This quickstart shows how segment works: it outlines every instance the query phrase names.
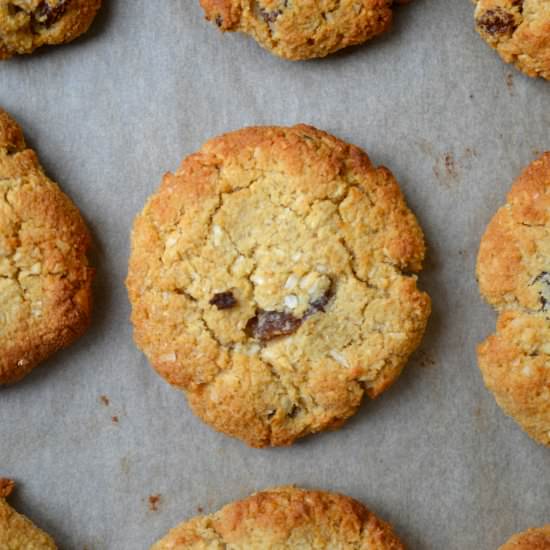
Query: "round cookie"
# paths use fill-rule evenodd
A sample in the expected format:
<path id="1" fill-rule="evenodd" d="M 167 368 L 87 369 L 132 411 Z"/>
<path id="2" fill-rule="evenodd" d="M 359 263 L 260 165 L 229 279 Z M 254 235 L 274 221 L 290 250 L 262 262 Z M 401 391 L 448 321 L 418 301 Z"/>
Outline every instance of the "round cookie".
<path id="1" fill-rule="evenodd" d="M 173 385 L 185 391 L 193 411 L 213 427 L 257 447 L 291 444 L 296 438 L 328 428 L 336 428 L 357 410 L 364 395 L 374 398 L 391 385 L 422 338 L 430 311 L 430 297 L 417 289 L 415 273 L 420 270 L 425 251 L 422 232 L 388 169 L 374 167 L 364 152 L 312 127 L 302 125 L 290 128 L 276 127 L 247 128 L 211 140 L 197 153 L 187 158 L 176 173 L 166 175 L 158 192 L 150 199 L 134 224 L 128 281 L 136 341 L 159 373 Z"/>
<path id="2" fill-rule="evenodd" d="M 507 204 L 498 211 L 490 223 L 481 241 L 477 269 L 481 292 L 500 314 L 497 324 L 497 331 L 478 347 L 479 364 L 487 387 L 491 390 L 500 406 L 519 423 L 532 438 L 546 445 L 550 445 L 550 153 L 545 153 L 541 158 L 531 164 L 516 181 L 508 196 Z"/>
<path id="3" fill-rule="evenodd" d="M 550 3 L 546 0 L 473 0 L 476 4 L 475 15 L 476 29 L 488 44 L 498 51 L 503 60 L 508 63 L 514 63 L 518 68 L 529 76 L 550 79 Z"/>
<path id="4" fill-rule="evenodd" d="M 515 535 L 505 544 L 498 550 L 550 550 L 550 524 L 540 528 L 530 529 L 524 532 Z"/>
<path id="5" fill-rule="evenodd" d="M 207 19 L 213 22 L 223 31 L 237 31 L 249 34 L 262 46 L 281 57 L 292 60 L 299 60 L 324 57 L 345 47 L 360 44 L 388 30 L 391 24 L 393 0 L 302 0 L 298 2 L 294 0 L 263 0 L 253 3 L 246 0 L 200 0 Z"/>
<path id="6" fill-rule="evenodd" d="M 101 4 L 101 0 L 0 0 L 0 59 L 6 59 L 16 54 L 29 54 L 41 46 L 65 43 L 73 40 L 88 30 Z"/>
<path id="7" fill-rule="evenodd" d="M 0 479 L 0 548 L 4 550 L 56 550 L 57 547 L 51 537 L 37 527 L 26 517 L 16 512 L 6 501 L 12 492 L 15 484 L 10 480 Z"/>
<path id="8" fill-rule="evenodd" d="M 274 548 L 281 549 L 326 550 L 338 548 L 360 548 L 364 550 L 404 550 L 403 546 L 389 525 L 379 519 L 360 503 L 347 497 L 332 493 L 305 490 L 293 487 L 281 487 L 257 493 L 243 500 L 229 504 L 216 513 L 209 516 L 197 517 L 176 527 L 165 537 L 152 546 L 151 550 L 170 550 L 239 548 L 256 549 Z"/>
<path id="9" fill-rule="evenodd" d="M 21 129 L 4 111 L 0 110 L 0 385 L 18 381 L 42 361 L 59 349 L 70 344 L 84 332 L 89 323 L 91 304 L 91 286 L 93 271 L 88 265 L 86 254 L 91 243 L 88 231 L 77 208 L 44 173 L 34 152 L 26 147 Z"/>

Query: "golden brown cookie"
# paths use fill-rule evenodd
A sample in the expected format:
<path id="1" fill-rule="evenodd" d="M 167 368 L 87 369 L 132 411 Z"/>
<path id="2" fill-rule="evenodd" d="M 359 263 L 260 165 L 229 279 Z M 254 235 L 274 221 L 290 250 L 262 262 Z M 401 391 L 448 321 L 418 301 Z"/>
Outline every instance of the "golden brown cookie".
<path id="1" fill-rule="evenodd" d="M 476 4 L 475 15 L 476 28 L 480 34 L 489 45 L 498 51 L 503 60 L 508 63 L 514 63 L 518 68 L 529 76 L 550 79 L 550 2 L 546 0 L 473 0 Z"/>
<path id="2" fill-rule="evenodd" d="M 542 157 L 530 165 L 514 184 L 508 196 L 507 204 L 498 211 L 490 223 L 481 242 L 478 260 L 477 271 L 481 292 L 500 314 L 495 335 L 489 337 L 478 349 L 479 364 L 487 387 L 492 391 L 501 407 L 519 423 L 531 437 L 544 444 L 550 445 L 550 153 L 545 153 Z"/>
<path id="3" fill-rule="evenodd" d="M 346 47 L 363 43 L 389 29 L 392 19 L 392 0 L 263 0 L 256 2 L 245 0 L 200 0 L 207 19 L 213 22 L 223 31 L 237 31 L 249 34 L 263 47 L 286 59 L 297 60 L 324 57 Z"/>
<path id="4" fill-rule="evenodd" d="M 65 43 L 73 40 L 88 30 L 101 4 L 101 0 L 0 0 L 0 59 L 6 59 L 16 54 L 29 54 L 41 46 Z"/>
<path id="5" fill-rule="evenodd" d="M 218 430 L 257 446 L 291 444 L 296 438 L 328 428 L 336 428 L 357 410 L 365 394 L 374 399 L 392 384 L 421 340 L 430 311 L 430 297 L 417 289 L 415 272 L 420 270 L 425 251 L 422 232 L 390 171 L 374 167 L 364 152 L 310 126 L 249 128 L 212 139 L 197 153 L 187 158 L 175 174 L 167 174 L 158 192 L 150 199 L 134 225 L 128 283 L 136 341 L 159 373 L 173 385 L 185 391 L 195 413 Z"/>
<path id="6" fill-rule="evenodd" d="M 404 550 L 403 546 L 389 525 L 379 519 L 360 503 L 347 497 L 332 493 L 305 490 L 293 487 L 281 487 L 257 493 L 243 500 L 229 504 L 211 516 L 197 517 L 176 527 L 165 537 L 152 546 L 151 550 L 172 550 L 203 549 L 220 550 L 226 548 L 257 550 L 270 548 L 314 550 L 349 549 L 376 550 Z"/>
<path id="7" fill-rule="evenodd" d="M 51 537 L 34 525 L 29 519 L 22 515 L 17 513 L 6 501 L 13 490 L 14 484 L 12 481 L 0 478 L 0 550 L 56 550 L 57 547 Z"/>
<path id="8" fill-rule="evenodd" d="M 91 286 L 93 271 L 88 265 L 86 254 L 90 245 L 90 236 L 80 213 L 67 196 L 45 175 L 34 151 L 26 148 L 22 132 L 16 122 L 0 109 L 0 385 L 18 381 L 42 361 L 59 349 L 70 344 L 84 332 L 89 323 L 91 304 Z"/>
<path id="9" fill-rule="evenodd" d="M 530 529 L 524 532 L 515 535 L 506 543 L 498 550 L 550 550 L 550 524 L 543 527 L 534 529 Z"/>

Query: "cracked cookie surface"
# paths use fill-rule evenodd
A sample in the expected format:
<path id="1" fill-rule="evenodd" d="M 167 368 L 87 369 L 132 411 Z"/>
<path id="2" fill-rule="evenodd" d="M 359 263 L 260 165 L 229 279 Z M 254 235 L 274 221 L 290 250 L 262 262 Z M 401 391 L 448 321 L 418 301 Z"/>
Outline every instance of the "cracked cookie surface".
<path id="1" fill-rule="evenodd" d="M 73 40 L 88 30 L 101 4 L 101 0 L 0 0 L 0 60 L 5 59 L 17 54 L 29 54 L 41 46 L 65 43 Z"/>
<path id="2" fill-rule="evenodd" d="M 21 129 L 4 111 L 0 110 L 0 384 L 15 383 L 57 350 L 70 344 L 83 333 L 88 326 L 91 306 L 91 286 L 93 271 L 88 265 L 86 253 L 90 245 L 90 236 L 79 212 L 67 196 L 45 175 L 34 151 L 26 147 Z"/>
<path id="3" fill-rule="evenodd" d="M 200 0 L 207 19 L 214 23 L 223 31 L 238 31 L 251 35 L 260 45 L 283 58 L 295 60 L 324 57 L 346 47 L 360 44 L 388 30 L 391 24 L 393 0 L 218 0 Z"/>
<path id="4" fill-rule="evenodd" d="M 550 550 L 550 524 L 539 528 L 530 529 L 524 532 L 515 535 L 506 543 L 498 550 Z"/>
<path id="5" fill-rule="evenodd" d="M 318 491 L 310 491 L 292 487 L 279 487 L 254 494 L 246 499 L 229 504 L 216 513 L 209 516 L 197 517 L 176 527 L 153 546 L 150 550 L 223 549 L 297 549 L 326 550 L 340 548 L 370 550 L 403 550 L 404 547 L 388 524 L 379 519 L 360 503 L 350 498 L 338 494 Z"/>
<path id="6" fill-rule="evenodd" d="M 489 337 L 478 349 L 479 364 L 487 387 L 491 390 L 500 406 L 519 423 L 532 438 L 546 445 L 550 445 L 550 153 L 546 153 L 525 170 L 512 187 L 506 205 L 499 210 L 490 223 L 481 241 L 477 269 L 481 293 L 499 311 L 496 334 Z"/>
<path id="7" fill-rule="evenodd" d="M 550 0 L 473 0 L 476 4 L 475 15 L 476 29 L 486 42 L 497 51 L 505 62 L 515 64 L 518 68 L 529 76 L 550 79 Z"/>
<path id="8" fill-rule="evenodd" d="M 134 224 L 128 280 L 135 340 L 159 373 L 174 386 L 184 390 L 195 413 L 218 430 L 257 446 L 291 444 L 296 438 L 328 428 L 336 428 L 357 410 L 364 395 L 377 397 L 398 377 L 408 358 L 421 340 L 431 308 L 428 296 L 417 289 L 414 273 L 420 270 L 425 251 L 422 231 L 408 207 L 392 174 L 385 168 L 374 168 L 364 152 L 321 131 L 302 125 L 290 128 L 272 127 L 248 128 L 212 139 L 197 153 L 187 158 L 176 173 L 166 175 L 158 192 L 152 196 Z"/>
<path id="9" fill-rule="evenodd" d="M 8 504 L 6 500 L 13 491 L 14 485 L 12 481 L 4 479 L 0 479 L 0 548 L 3 550 L 56 550 L 57 547 L 51 537 L 37 527 L 26 517 L 18 513 Z"/>

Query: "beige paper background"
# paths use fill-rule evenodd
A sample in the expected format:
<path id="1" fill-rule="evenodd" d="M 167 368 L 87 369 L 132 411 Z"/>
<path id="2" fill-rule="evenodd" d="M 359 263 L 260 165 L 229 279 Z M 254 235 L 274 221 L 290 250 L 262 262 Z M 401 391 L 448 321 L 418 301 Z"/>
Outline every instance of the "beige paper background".
<path id="1" fill-rule="evenodd" d="M 0 474 L 16 479 L 20 485 L 13 502 L 54 536 L 63 550 L 144 550 L 172 526 L 201 509 L 210 513 L 225 503 L 271 485 L 291 483 L 334 490 L 356 497 L 392 523 L 412 550 L 493 550 L 515 531 L 550 521 L 550 450 L 537 446 L 501 413 L 483 385 L 475 360 L 475 344 L 494 329 L 495 314 L 480 300 L 473 273 L 480 235 L 521 168 L 550 146 L 550 83 L 526 78 L 501 61 L 473 32 L 472 5 L 467 0 L 418 0 L 397 10 L 394 31 L 372 43 L 317 62 L 289 63 L 269 55 L 244 36 L 222 35 L 204 21 L 196 0 L 108 0 L 90 33 L 76 43 L 0 64 L 0 104 L 18 119 L 49 173 L 78 204 L 93 230 L 96 244 L 96 311 L 92 329 L 77 345 L 61 353 L 19 385 L 0 391 Z M 421 284 L 433 297 L 434 311 L 424 343 L 398 383 L 376 403 L 368 403 L 341 431 L 310 437 L 289 449 L 254 450 L 212 431 L 191 414 L 182 396 L 155 375 L 132 343 L 128 302 L 124 287 L 130 223 L 164 174 L 213 135 L 251 124 L 289 124 L 302 121 L 318 126 L 366 149 L 375 163 L 391 167 L 425 230 L 430 250 Z M 162 494 L 157 512 L 149 510 L 148 496 Z"/>

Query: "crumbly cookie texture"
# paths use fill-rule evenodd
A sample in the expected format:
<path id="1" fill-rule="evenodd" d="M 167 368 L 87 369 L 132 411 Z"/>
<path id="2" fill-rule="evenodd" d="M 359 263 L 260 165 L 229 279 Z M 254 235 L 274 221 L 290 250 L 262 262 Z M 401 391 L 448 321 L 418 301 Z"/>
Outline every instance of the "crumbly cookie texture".
<path id="1" fill-rule="evenodd" d="M 403 546 L 389 525 L 379 519 L 360 503 L 347 497 L 331 493 L 305 490 L 293 487 L 280 487 L 255 494 L 243 500 L 229 504 L 213 515 L 195 518 L 178 526 L 153 546 L 150 550 L 223 549 L 297 549 L 326 550 L 339 548 L 363 550 L 404 550 Z"/>
<path id="2" fill-rule="evenodd" d="M 263 47 L 284 58 L 295 60 L 324 57 L 345 47 L 360 44 L 386 31 L 391 25 L 393 0 L 261 0 L 257 2 L 251 2 L 247 0 L 200 0 L 207 19 L 214 23 L 223 31 L 239 31 L 249 34 Z"/>
<path id="3" fill-rule="evenodd" d="M 81 335 L 88 326 L 91 307 L 91 286 L 93 271 L 88 265 L 86 253 L 90 245 L 90 236 L 79 212 L 67 196 L 45 175 L 34 151 L 26 148 L 21 128 L 4 111 L 0 110 L 0 385 L 18 381 L 42 361 L 59 349 L 68 345 Z"/>
<path id="4" fill-rule="evenodd" d="M 515 535 L 506 543 L 498 550 L 550 550 L 550 524 L 539 528 L 530 529 L 524 532 Z"/>
<path id="5" fill-rule="evenodd" d="M 496 50 L 505 62 L 515 64 L 518 68 L 529 76 L 550 79 L 550 2 L 546 0 L 473 0 L 476 4 L 475 15 L 476 29 L 488 44 Z"/>
<path id="6" fill-rule="evenodd" d="M 6 500 L 12 492 L 15 484 L 9 480 L 0 478 L 0 548 L 3 550 L 56 550 L 57 547 L 51 537 L 34 525 L 29 519 L 15 511 L 6 501 Z"/>
<path id="7" fill-rule="evenodd" d="M 29 54 L 41 46 L 65 43 L 73 40 L 88 30 L 101 4 L 101 0 L 0 0 L 0 60 L 8 58 L 16 54 Z"/>
<path id="8" fill-rule="evenodd" d="M 197 153 L 187 158 L 175 174 L 169 174 L 134 223 L 128 281 L 136 341 L 159 373 L 172 384 L 185 391 L 194 412 L 218 430 L 257 446 L 291 444 L 296 438 L 328 428 L 336 428 L 357 410 L 365 393 L 374 399 L 397 378 L 413 350 L 419 345 L 430 311 L 430 297 L 417 289 L 414 273 L 420 270 L 425 251 L 422 232 L 388 169 L 374 167 L 364 152 L 312 127 L 301 125 L 290 128 L 274 127 L 249 128 L 212 139 Z"/>
<path id="9" fill-rule="evenodd" d="M 546 445 L 550 445 L 550 153 L 546 153 L 527 168 L 512 187 L 506 205 L 499 210 L 491 221 L 481 242 L 478 260 L 477 271 L 481 292 L 500 314 L 495 335 L 489 337 L 478 349 L 479 364 L 487 387 L 492 391 L 501 407 L 519 423 L 532 438 Z"/>

